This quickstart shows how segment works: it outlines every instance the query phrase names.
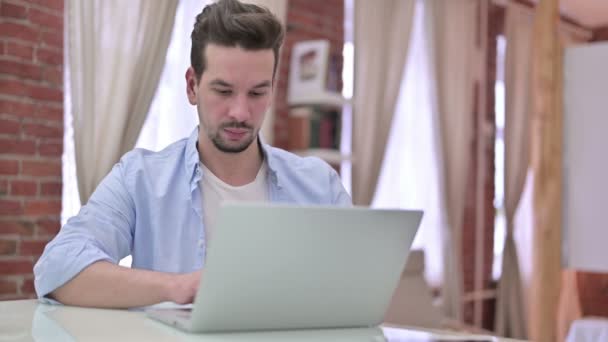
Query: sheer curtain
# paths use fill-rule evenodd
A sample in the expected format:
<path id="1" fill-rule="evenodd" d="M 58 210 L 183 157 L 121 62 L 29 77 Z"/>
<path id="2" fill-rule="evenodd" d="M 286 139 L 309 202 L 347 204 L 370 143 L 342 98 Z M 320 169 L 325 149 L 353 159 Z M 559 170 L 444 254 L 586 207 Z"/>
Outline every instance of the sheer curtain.
<path id="1" fill-rule="evenodd" d="M 135 146 L 156 151 L 179 139 L 187 136 L 198 123 L 197 109 L 189 104 L 186 96 L 185 83 L 185 72 L 190 63 L 189 59 L 190 45 L 189 36 L 193 26 L 195 17 L 210 0 L 206 1 L 194 0 L 180 0 L 177 7 L 175 21 L 163 69 L 157 90 L 150 106 L 147 117 Z M 69 66 L 66 62 L 64 79 L 66 87 L 65 95 L 64 134 L 64 153 L 62 157 L 63 169 L 62 218 L 62 225 L 71 217 L 77 214 L 80 208 L 80 203 L 77 183 L 75 161 L 70 91 L 71 84 L 69 74 Z"/>
<path id="2" fill-rule="evenodd" d="M 446 224 L 442 230 L 443 240 L 444 263 L 442 289 L 442 302 L 444 313 L 450 318 L 460 321 L 463 314 L 463 297 L 462 235 L 465 195 L 470 162 L 470 147 L 473 140 L 473 91 L 479 54 L 476 43 L 478 15 L 476 0 L 428 0 L 424 3 L 430 15 L 427 15 L 430 41 L 430 58 L 433 62 L 431 68 L 433 84 L 433 109 L 437 116 L 441 156 L 440 160 L 441 200 L 445 206 Z"/>
<path id="3" fill-rule="evenodd" d="M 190 52 L 191 42 L 190 37 L 196 16 L 211 0 L 180 0 L 176 13 L 175 23 L 159 85 L 147 117 L 136 145 L 137 148 L 143 148 L 154 151 L 161 150 L 170 144 L 182 138 L 186 138 L 199 123 L 196 107 L 187 102 L 185 74 L 190 64 Z"/>
<path id="4" fill-rule="evenodd" d="M 123 2 L 115 0 L 93 1 L 70 0 L 65 3 L 68 9 L 66 50 L 69 55 L 68 59 L 69 75 L 71 85 L 69 89 L 75 141 L 74 146 L 78 186 L 81 203 L 86 203 L 98 184 L 123 154 L 132 149 L 140 132 L 158 84 L 173 26 L 177 1 L 152 2 L 141 0 Z"/>
<path id="5" fill-rule="evenodd" d="M 434 128 L 438 126 L 434 121 L 432 109 L 427 40 L 425 39 L 424 2 L 419 1 L 416 7 L 409 54 L 403 78 L 378 184 L 372 206 L 378 208 L 416 208 L 425 210 L 424 217 L 412 247 L 425 250 L 425 277 L 432 286 L 439 286 L 442 278 L 442 242 L 441 227 L 444 223 L 442 204 L 439 194 L 438 151 L 436 132 Z"/>
<path id="6" fill-rule="evenodd" d="M 378 179 L 399 92 L 402 76 L 407 56 L 411 30 L 413 22 L 415 0 L 396 0 L 377 2 L 365 0 L 355 0 L 354 5 L 354 30 L 355 66 L 352 147 L 354 162 L 352 169 L 352 192 L 353 202 L 358 205 L 368 205 L 372 202 Z"/>

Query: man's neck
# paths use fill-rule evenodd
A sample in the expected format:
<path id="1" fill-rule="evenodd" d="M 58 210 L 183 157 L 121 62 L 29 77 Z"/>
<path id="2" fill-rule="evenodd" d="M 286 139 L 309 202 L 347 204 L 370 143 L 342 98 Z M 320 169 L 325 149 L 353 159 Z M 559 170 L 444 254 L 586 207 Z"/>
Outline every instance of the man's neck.
<path id="1" fill-rule="evenodd" d="M 213 174 L 227 184 L 234 186 L 240 186 L 248 184 L 255 180 L 263 161 L 262 153 L 259 147 L 257 138 L 247 149 L 239 153 L 229 153 L 223 152 L 216 148 L 208 138 L 199 134 L 199 139 L 197 145 L 200 160 L 202 161 L 206 168 L 210 170 Z"/>

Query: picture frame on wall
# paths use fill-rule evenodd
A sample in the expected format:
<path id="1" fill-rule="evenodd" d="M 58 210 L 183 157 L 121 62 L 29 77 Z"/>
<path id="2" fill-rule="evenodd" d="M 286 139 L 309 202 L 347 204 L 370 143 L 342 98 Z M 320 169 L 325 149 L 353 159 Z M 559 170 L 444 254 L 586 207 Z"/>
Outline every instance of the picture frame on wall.
<path id="1" fill-rule="evenodd" d="M 298 102 L 302 102 L 306 99 L 322 94 L 326 91 L 328 76 L 328 67 L 330 59 L 330 43 L 326 40 L 309 40 L 295 43 L 292 49 L 290 64 L 288 95 L 288 103 L 292 104 Z"/>

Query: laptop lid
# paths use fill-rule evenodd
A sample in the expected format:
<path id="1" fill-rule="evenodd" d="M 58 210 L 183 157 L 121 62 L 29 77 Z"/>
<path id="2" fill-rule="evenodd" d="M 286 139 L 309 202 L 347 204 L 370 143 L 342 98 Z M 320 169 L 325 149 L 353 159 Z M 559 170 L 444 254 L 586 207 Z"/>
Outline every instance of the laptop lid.
<path id="1" fill-rule="evenodd" d="M 422 211 L 390 210 L 374 210 L 365 208 L 311 207 L 265 204 L 230 204 L 221 207 L 213 240 L 209 246 L 200 286 L 194 305 L 190 330 L 196 332 L 209 332 L 249 330 L 355 327 L 375 326 L 381 323 L 406 262 L 410 247 L 422 217 Z"/>

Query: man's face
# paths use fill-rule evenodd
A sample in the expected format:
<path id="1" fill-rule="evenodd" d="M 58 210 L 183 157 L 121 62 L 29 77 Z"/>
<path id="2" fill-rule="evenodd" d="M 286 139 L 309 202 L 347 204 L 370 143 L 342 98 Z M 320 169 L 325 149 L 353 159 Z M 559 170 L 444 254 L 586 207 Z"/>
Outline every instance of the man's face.
<path id="1" fill-rule="evenodd" d="M 251 51 L 236 47 L 226 47 L 213 44 L 208 44 L 205 51 L 206 67 L 201 76 L 200 81 L 196 82 L 194 70 L 190 67 L 186 74 L 188 85 L 188 96 L 190 103 L 197 106 L 201 127 L 208 138 L 218 150 L 229 153 L 239 153 L 248 148 L 256 139 L 272 97 L 274 56 L 272 49 Z"/>

